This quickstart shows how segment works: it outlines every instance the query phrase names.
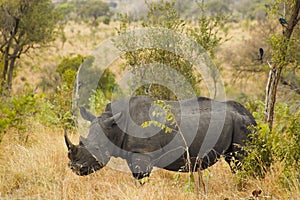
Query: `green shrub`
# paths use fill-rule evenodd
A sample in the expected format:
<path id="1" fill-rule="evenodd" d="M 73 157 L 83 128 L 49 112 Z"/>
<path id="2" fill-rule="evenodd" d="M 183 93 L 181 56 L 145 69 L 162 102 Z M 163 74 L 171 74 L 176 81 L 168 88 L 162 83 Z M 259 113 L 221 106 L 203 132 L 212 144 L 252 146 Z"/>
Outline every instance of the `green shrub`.
<path id="1" fill-rule="evenodd" d="M 56 89 L 54 94 L 46 101 L 43 107 L 43 121 L 49 125 L 59 126 L 66 128 L 73 128 L 75 125 L 75 123 L 72 111 L 72 102 L 73 88 L 76 77 L 77 72 L 84 59 L 83 55 L 78 55 L 74 57 L 65 57 L 58 65 L 56 69 L 62 81 Z"/>
<path id="2" fill-rule="evenodd" d="M 52 125 L 67 128 L 74 128 L 75 124 L 74 119 L 72 112 L 72 89 L 65 83 L 61 84 L 63 85 L 57 87 L 56 92 L 50 99 L 46 101 L 43 107 L 43 116 L 44 122 L 49 123 L 47 124 Z"/>
<path id="3" fill-rule="evenodd" d="M 103 20 L 103 23 L 107 25 L 109 25 L 111 20 L 111 18 L 107 16 L 105 16 Z"/>
<path id="4" fill-rule="evenodd" d="M 47 103 L 44 108 L 45 110 L 50 109 L 52 110 L 52 114 L 46 117 L 51 124 L 64 127 L 71 128 L 75 126 L 75 123 L 72 111 L 72 103 L 73 91 L 74 83 L 76 78 L 77 72 L 84 59 L 85 61 L 82 69 L 86 71 L 82 77 L 85 82 L 85 86 L 89 89 L 89 80 L 93 80 L 93 79 L 98 77 L 100 72 L 99 69 L 93 67 L 94 57 L 90 56 L 86 57 L 79 55 L 75 57 L 68 57 L 64 58 L 60 64 L 58 65 L 56 70 L 59 74 L 62 80 L 62 84 L 57 87 L 55 94 L 51 97 Z M 97 91 L 90 94 L 89 91 L 81 91 L 80 97 L 90 96 L 89 102 L 84 102 L 80 101 L 81 104 L 95 104 L 97 110 L 106 105 L 108 101 L 107 99 L 110 99 L 114 90 L 119 88 L 115 82 L 115 75 L 107 68 L 103 73 L 98 83 Z M 88 77 L 84 77 L 85 74 Z"/>
<path id="5" fill-rule="evenodd" d="M 12 97 L 3 97 L 5 96 L 0 97 L 1 101 L 0 108 L 0 143 L 4 134 L 10 129 L 14 129 L 18 132 L 20 140 L 26 143 L 29 136 L 28 131 L 32 126 L 32 118 L 36 116 L 36 115 L 40 113 L 40 101 L 43 97 L 43 95 L 35 95 L 30 91 L 24 94 Z"/>
<path id="6" fill-rule="evenodd" d="M 126 65 L 128 70 L 135 75 L 135 79 L 132 85 L 137 85 L 143 83 L 141 87 L 134 90 L 134 95 L 142 95 L 168 100 L 177 100 L 177 97 L 171 89 L 160 84 L 144 83 L 144 77 L 155 73 L 164 78 L 161 80 L 174 80 L 174 75 L 164 67 L 157 65 L 153 65 L 153 63 L 159 63 L 172 69 L 184 77 L 184 85 L 182 81 L 172 82 L 174 88 L 177 88 L 177 92 L 182 94 L 184 93 L 191 96 L 197 95 L 201 95 L 201 88 L 199 87 L 203 78 L 195 69 L 193 65 L 187 58 L 189 53 L 185 55 L 176 54 L 177 49 L 173 52 L 167 49 L 173 48 L 179 44 L 173 43 L 176 37 L 167 39 L 165 35 L 157 35 L 155 39 L 153 34 L 145 35 L 145 41 L 149 40 L 154 43 L 165 41 L 160 46 L 166 48 L 145 48 L 133 51 L 126 51 L 135 46 L 136 41 L 127 37 L 122 38 L 125 41 L 119 41 L 116 47 L 125 53 L 123 57 L 126 61 Z M 193 26 L 186 26 L 190 23 L 182 18 L 182 14 L 176 7 L 176 1 L 159 0 L 154 2 L 150 1 L 146 3 L 148 10 L 142 24 L 143 27 L 154 28 L 164 28 L 179 34 L 183 33 L 193 39 L 197 44 L 205 49 L 213 59 L 216 48 L 223 42 L 226 41 L 219 33 L 222 29 L 226 17 L 208 16 L 205 12 L 205 2 L 202 0 L 197 3 L 197 11 L 200 15 Z M 120 35 L 129 29 L 131 21 L 127 15 L 120 15 L 121 25 L 117 31 Z M 209 66 L 210 70 L 208 70 L 210 77 L 213 78 L 214 84 L 218 84 L 218 72 L 222 68 L 218 68 L 210 63 L 206 62 Z M 186 84 L 194 90 L 186 90 L 185 84 Z"/>
<path id="7" fill-rule="evenodd" d="M 277 103 L 275 109 L 275 121 L 273 131 L 270 131 L 268 125 L 264 121 L 264 106 L 263 102 L 257 101 L 257 112 L 254 112 L 253 114 L 258 124 L 257 127 L 252 130 L 251 140 L 245 149 L 245 157 L 243 160 L 243 167 L 244 171 L 239 172 L 241 178 L 245 178 L 250 175 L 257 177 L 264 177 L 272 164 L 278 163 L 283 166 L 283 171 L 281 175 L 281 180 L 284 185 L 300 184 L 300 174 L 299 170 L 300 166 L 300 111 L 293 111 L 292 107 L 284 103 Z"/>
<path id="8" fill-rule="evenodd" d="M 275 150 L 275 156 L 278 160 L 282 162 L 284 167 L 282 178 L 281 180 L 286 186 L 294 184 L 292 181 L 296 179 L 296 183 L 300 184 L 300 170 L 299 172 L 300 166 L 300 110 L 293 113 L 291 107 L 286 104 L 282 103 L 277 105 L 276 114 L 276 122 L 275 129 L 277 132 L 277 139 L 274 143 L 273 146 Z"/>
<path id="9" fill-rule="evenodd" d="M 64 58 L 61 62 L 57 67 L 56 71 L 58 72 L 60 76 L 63 80 L 69 87 L 73 86 L 76 76 L 76 74 L 80 66 L 84 59 L 85 58 L 81 55 L 77 55 L 77 56 L 72 58 L 68 57 Z"/>
<path id="10" fill-rule="evenodd" d="M 97 89 L 96 92 L 95 90 L 89 100 L 89 105 L 91 109 L 96 111 L 96 113 L 100 113 L 103 112 L 106 106 L 109 101 L 105 96 L 103 92 L 101 91 L 103 90 Z"/>

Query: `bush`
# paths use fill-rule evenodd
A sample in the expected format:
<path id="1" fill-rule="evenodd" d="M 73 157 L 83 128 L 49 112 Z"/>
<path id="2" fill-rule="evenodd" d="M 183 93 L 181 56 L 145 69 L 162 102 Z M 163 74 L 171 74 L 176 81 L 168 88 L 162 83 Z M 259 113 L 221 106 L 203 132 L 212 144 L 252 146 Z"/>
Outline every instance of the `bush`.
<path id="1" fill-rule="evenodd" d="M 292 107 L 284 103 L 277 103 L 275 109 L 275 123 L 272 131 L 269 130 L 268 124 L 264 123 L 264 104 L 258 100 L 257 105 L 258 112 L 254 112 L 254 117 L 256 118 L 258 125 L 252 132 L 251 137 L 252 140 L 248 144 L 244 151 L 246 155 L 243 161 L 243 167 L 245 171 L 239 172 L 242 178 L 246 178 L 247 176 L 264 177 L 271 165 L 277 163 L 281 164 L 283 167 L 283 171 L 281 175 L 282 184 L 291 186 L 296 183 L 300 184 L 300 174 L 299 170 L 300 164 L 300 111 L 293 111 Z"/>
<path id="2" fill-rule="evenodd" d="M 104 24 L 109 25 L 111 20 L 110 17 L 106 17 L 108 16 L 104 17 L 103 22 Z"/>
<path id="3" fill-rule="evenodd" d="M 15 129 L 18 133 L 21 141 L 26 143 L 29 137 L 28 132 L 32 125 L 32 118 L 36 116 L 40 111 L 40 101 L 44 95 L 35 95 L 31 90 L 22 95 L 17 96 L 13 97 L 3 97 L 5 96 L 0 97 L 1 101 L 0 108 L 0 143 L 5 133 L 7 133 L 9 129 Z"/>
<path id="4" fill-rule="evenodd" d="M 108 99 L 106 98 L 105 97 L 104 92 L 103 94 L 102 90 L 98 89 L 97 90 L 93 92 L 93 93 L 89 99 L 89 106 L 91 109 L 96 111 L 96 113 L 100 113 L 103 112 L 106 107 L 107 103 L 109 103 Z"/>
<path id="5" fill-rule="evenodd" d="M 88 73 L 83 72 L 84 75 L 89 75 L 86 77 L 82 77 L 85 85 L 88 89 L 89 80 L 97 78 L 100 72 L 99 69 L 93 67 L 93 63 L 95 59 L 91 56 L 85 57 L 81 55 L 77 55 L 76 57 L 68 57 L 64 58 L 60 64 L 58 65 L 56 70 L 59 74 L 63 82 L 58 86 L 54 95 L 50 99 L 44 109 L 52 109 L 52 114 L 46 117 L 51 124 L 69 128 L 75 127 L 74 115 L 73 117 L 72 106 L 73 89 L 78 69 L 85 59 L 84 65 L 82 69 L 87 71 Z M 103 108 L 103 102 L 107 102 L 106 98 L 110 99 L 114 90 L 114 89 L 118 89 L 117 85 L 115 82 L 115 75 L 107 68 L 103 73 L 98 83 L 98 86 L 96 92 L 89 94 L 90 91 L 82 91 L 85 93 L 80 93 L 80 96 L 91 96 L 90 101 L 96 104 L 97 109 L 99 109 L 99 102 Z M 90 104 L 90 102 L 80 102 L 82 106 L 82 104 Z"/>
<path id="6" fill-rule="evenodd" d="M 166 100 L 177 100 L 177 97 L 171 89 L 160 84 L 154 84 L 144 81 L 145 77 L 150 76 L 155 73 L 162 76 L 161 80 L 172 80 L 176 79 L 169 71 L 159 65 L 153 65 L 153 63 L 158 63 L 171 68 L 183 77 L 185 81 L 177 81 L 172 83 L 177 90 L 178 93 L 190 95 L 191 98 L 194 94 L 201 95 L 201 88 L 199 87 L 203 78 L 199 73 L 196 73 L 194 66 L 184 56 L 167 49 L 179 46 L 176 43 L 172 44 L 176 40 L 170 38 L 166 39 L 165 35 L 158 35 L 155 39 L 152 33 L 147 36 L 145 36 L 145 41 L 165 42 L 160 46 L 163 48 L 145 48 L 133 51 L 126 51 L 135 46 L 136 41 L 126 37 L 123 38 L 124 41 L 118 42 L 117 47 L 125 53 L 123 57 L 126 61 L 127 69 L 137 77 L 132 81 L 132 85 L 143 85 L 139 88 L 130 88 L 135 95 L 143 95 Z M 213 58 L 217 46 L 226 40 L 221 37 L 219 33 L 222 29 L 225 17 L 219 17 L 209 16 L 205 14 L 205 5 L 204 0 L 200 1 L 197 4 L 199 14 L 199 18 L 193 26 L 186 26 L 190 22 L 181 18 L 182 13 L 177 11 L 175 1 L 160 0 L 156 2 L 147 2 L 148 11 L 142 25 L 143 27 L 154 28 L 156 27 L 171 30 L 179 34 L 183 33 L 194 40 L 198 45 L 203 47 L 209 54 Z M 129 28 L 131 22 L 127 15 L 120 15 L 121 21 L 122 22 L 118 30 L 119 34 L 125 33 Z M 210 64 L 209 74 L 214 80 L 214 85 L 218 81 L 217 68 Z M 184 84 L 191 86 L 193 91 L 185 89 Z M 147 78 L 151 80 L 152 77 Z"/>
<path id="7" fill-rule="evenodd" d="M 72 89 L 68 87 L 68 85 L 64 83 L 61 86 L 57 87 L 56 92 L 49 100 L 47 100 L 43 106 L 43 113 L 42 120 L 50 125 L 58 126 L 71 129 L 72 128 L 74 128 L 75 124 L 73 115 L 72 110 Z"/>
<path id="8" fill-rule="evenodd" d="M 74 83 L 76 76 L 76 74 L 80 66 L 84 59 L 85 58 L 81 55 L 77 55 L 77 56 L 72 58 L 68 57 L 64 58 L 61 62 L 57 67 L 56 71 L 58 72 L 60 76 L 66 84 L 70 87 L 71 87 L 75 84 Z"/>

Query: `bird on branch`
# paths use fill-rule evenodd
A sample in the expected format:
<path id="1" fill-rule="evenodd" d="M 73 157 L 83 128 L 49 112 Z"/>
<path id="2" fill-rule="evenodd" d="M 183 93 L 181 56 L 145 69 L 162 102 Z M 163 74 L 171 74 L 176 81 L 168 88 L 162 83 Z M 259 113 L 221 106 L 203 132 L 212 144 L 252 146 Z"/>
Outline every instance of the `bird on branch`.
<path id="1" fill-rule="evenodd" d="M 262 61 L 260 62 L 263 63 L 263 61 L 264 52 L 263 48 L 259 48 L 259 54 L 260 56 L 258 60 Z"/>
<path id="2" fill-rule="evenodd" d="M 289 24 L 287 22 L 286 19 L 282 18 L 279 18 L 279 21 L 282 26 L 287 27 L 285 26 Z"/>

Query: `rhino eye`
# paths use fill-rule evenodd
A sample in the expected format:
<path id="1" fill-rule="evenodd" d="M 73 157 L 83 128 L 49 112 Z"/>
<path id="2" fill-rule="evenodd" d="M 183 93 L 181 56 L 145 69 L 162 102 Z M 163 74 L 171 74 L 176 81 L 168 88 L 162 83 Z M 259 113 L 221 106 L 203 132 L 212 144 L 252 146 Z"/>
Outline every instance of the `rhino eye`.
<path id="1" fill-rule="evenodd" d="M 72 160 L 73 160 L 76 155 L 77 155 L 78 151 L 78 149 L 77 148 L 73 148 L 69 150 L 68 153 L 68 158 Z"/>
<path id="2" fill-rule="evenodd" d="M 68 158 L 71 159 L 72 153 L 70 149 L 68 152 Z"/>

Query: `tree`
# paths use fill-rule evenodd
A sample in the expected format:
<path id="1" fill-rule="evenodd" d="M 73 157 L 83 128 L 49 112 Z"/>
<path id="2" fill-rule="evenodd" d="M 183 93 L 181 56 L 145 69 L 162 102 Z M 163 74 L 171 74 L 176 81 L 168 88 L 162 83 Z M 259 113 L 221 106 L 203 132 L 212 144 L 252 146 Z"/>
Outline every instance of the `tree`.
<path id="1" fill-rule="evenodd" d="M 16 61 L 18 59 L 30 49 L 44 46 L 46 44 L 54 39 L 54 30 L 57 20 L 50 0 L 18 0 L 14 1 L 6 0 L 0 0 L 0 38 L 1 36 L 0 44 L 1 60 L 3 60 L 3 66 L 1 78 L 2 85 L 7 92 L 10 93 L 12 86 L 13 73 L 15 69 Z"/>
<path id="2" fill-rule="evenodd" d="M 252 77 L 259 73 L 264 73 L 268 78 L 265 96 L 262 92 L 262 98 L 265 98 L 265 122 L 269 124 L 269 128 L 272 129 L 273 123 L 274 107 L 276 102 L 277 88 L 279 83 L 286 87 L 288 89 L 282 92 L 288 97 L 287 93 L 295 95 L 299 98 L 300 92 L 300 81 L 299 72 L 300 68 L 299 64 L 300 58 L 299 33 L 300 35 L 299 16 L 299 0 L 292 0 L 286 1 L 278 0 L 266 5 L 268 16 L 266 19 L 260 20 L 258 22 L 259 26 L 254 22 L 250 28 L 250 32 L 251 38 L 245 41 L 246 48 L 243 46 L 233 49 L 239 53 L 234 53 L 229 50 L 227 60 L 233 60 L 233 66 L 238 73 L 236 76 L 241 75 L 248 77 Z M 286 18 L 287 24 L 281 25 L 279 18 Z M 259 49 L 263 47 L 264 53 L 261 59 Z M 294 98 L 290 98 L 289 101 L 294 102 Z M 285 102 L 289 99 L 285 98 Z"/>
<path id="3" fill-rule="evenodd" d="M 167 50 L 170 47 L 175 46 L 176 38 L 168 38 L 164 35 L 160 38 L 153 38 L 153 34 L 149 34 L 149 36 L 144 40 L 164 42 L 166 49 L 146 49 L 146 48 L 135 51 L 126 52 L 125 56 L 130 72 L 135 75 L 136 83 L 131 85 L 137 85 L 142 82 L 142 86 L 134 91 L 132 91 L 134 95 L 146 95 L 160 99 L 177 100 L 178 97 L 169 89 L 165 86 L 154 83 L 145 83 L 144 80 L 148 78 L 147 74 L 151 74 L 154 77 L 162 76 L 164 80 L 172 80 L 174 81 L 173 85 L 183 94 L 188 91 L 183 86 L 183 81 L 176 81 L 175 75 L 165 68 L 157 65 L 150 66 L 147 64 L 156 63 L 160 63 L 163 65 L 169 66 L 181 75 L 182 75 L 192 88 L 196 95 L 200 95 L 200 86 L 201 78 L 199 74 L 195 73 L 194 66 L 186 60 L 180 56 Z M 145 19 L 142 24 L 143 27 L 152 28 L 162 28 L 174 31 L 174 32 L 187 35 L 206 50 L 213 59 L 214 55 L 214 50 L 224 39 L 219 35 L 218 30 L 221 30 L 223 17 L 208 17 L 204 11 L 204 1 L 196 2 L 201 14 L 194 27 L 188 26 L 188 22 L 182 19 L 181 14 L 176 10 L 176 1 L 170 1 L 162 0 L 157 2 L 147 1 L 146 2 L 148 9 Z M 119 30 L 119 34 L 126 32 L 129 22 L 128 18 L 125 16 Z M 125 45 L 135 43 L 135 41 L 127 41 L 131 39 L 125 38 L 121 45 Z"/>
<path id="4" fill-rule="evenodd" d="M 216 15 L 221 14 L 219 13 L 230 14 L 232 11 L 232 4 L 235 3 L 231 0 L 226 0 L 222 1 L 216 0 L 211 0 L 207 2 L 207 9 L 211 14 Z"/>
<path id="5" fill-rule="evenodd" d="M 76 8 L 75 5 L 74 5 L 70 3 L 64 3 L 59 5 L 58 5 L 55 7 L 56 11 L 60 16 L 61 20 L 66 21 L 68 21 L 68 19 L 71 13 L 75 11 Z"/>
<path id="6" fill-rule="evenodd" d="M 239 14 L 237 15 L 239 16 L 238 19 L 239 21 L 239 18 L 244 19 L 256 20 L 255 19 L 261 20 L 266 18 L 265 11 L 265 5 L 272 1 L 270 0 L 242 0 L 244 1 L 240 1 L 236 2 L 234 6 L 236 10 Z"/>
<path id="7" fill-rule="evenodd" d="M 265 120 L 269 125 L 270 130 L 272 130 L 274 115 L 274 109 L 276 101 L 276 97 L 278 84 L 281 79 L 281 75 L 283 70 L 290 64 L 290 58 L 293 57 L 289 54 L 292 52 L 290 49 L 293 45 L 296 39 L 293 37 L 293 33 L 296 27 L 300 20 L 299 12 L 300 10 L 300 0 L 294 0 L 286 1 L 278 0 L 273 3 L 272 8 L 272 14 L 278 14 L 279 9 L 282 4 L 284 5 L 284 10 L 289 11 L 288 13 L 284 13 L 284 17 L 288 23 L 282 26 L 282 34 L 271 34 L 269 42 L 271 46 L 271 51 L 272 57 L 271 62 L 266 61 L 270 68 L 267 86 L 266 88 L 265 109 Z"/>
<path id="8" fill-rule="evenodd" d="M 93 18 L 93 25 L 97 25 L 97 19 L 102 16 L 109 16 L 111 15 L 110 10 L 108 4 L 100 0 L 87 0 L 89 1 L 80 2 L 78 6 L 79 6 L 79 11 L 78 11 L 81 16 L 85 18 Z"/>

